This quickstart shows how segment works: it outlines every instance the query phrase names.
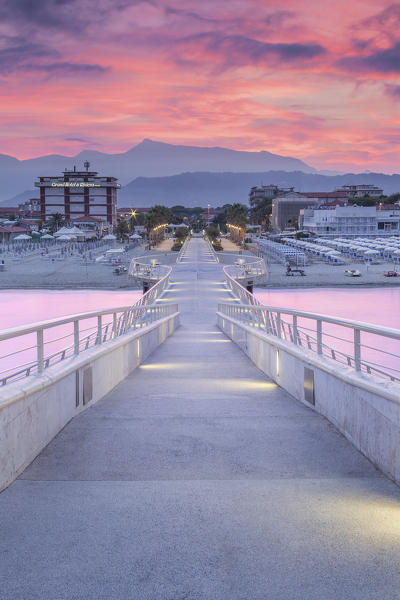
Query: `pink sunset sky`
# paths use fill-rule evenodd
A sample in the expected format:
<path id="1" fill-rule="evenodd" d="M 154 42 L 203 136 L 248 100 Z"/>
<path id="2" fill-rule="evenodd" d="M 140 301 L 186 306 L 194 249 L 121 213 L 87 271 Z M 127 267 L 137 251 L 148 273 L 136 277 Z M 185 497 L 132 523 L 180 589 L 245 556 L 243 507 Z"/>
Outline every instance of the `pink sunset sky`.
<path id="1" fill-rule="evenodd" d="M 145 138 L 178 144 L 228 147 L 240 150 L 265 150 L 302 159 L 318 169 L 399 171 L 400 127 L 400 3 L 371 0 L 311 0 L 303 1 L 229 0 L 164 0 L 12 0 L 0 0 L 0 91 L 1 97 L 0 152 L 22 158 L 54 153 L 72 155 L 86 148 L 109 152 L 124 152 Z"/>

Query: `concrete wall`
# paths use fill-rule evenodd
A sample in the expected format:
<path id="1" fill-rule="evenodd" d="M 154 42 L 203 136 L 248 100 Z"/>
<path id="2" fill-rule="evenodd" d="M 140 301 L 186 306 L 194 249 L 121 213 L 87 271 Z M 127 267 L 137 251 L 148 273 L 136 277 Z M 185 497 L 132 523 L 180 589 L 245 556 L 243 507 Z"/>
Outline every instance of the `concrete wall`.
<path id="1" fill-rule="evenodd" d="M 43 375 L 33 376 L 0 388 L 0 491 L 11 483 L 70 420 L 76 415 L 102 398 L 124 379 L 160 345 L 179 325 L 179 312 L 146 327 L 86 351 L 74 358 L 68 359 L 46 370 Z"/>
<path id="2" fill-rule="evenodd" d="M 322 414 L 340 430 L 357 448 L 394 481 L 400 484 L 400 384 L 357 373 L 352 369 L 281 340 L 273 336 L 269 336 L 217 312 L 217 321 L 220 328 L 235 342 L 263 372 L 293 396 Z"/>

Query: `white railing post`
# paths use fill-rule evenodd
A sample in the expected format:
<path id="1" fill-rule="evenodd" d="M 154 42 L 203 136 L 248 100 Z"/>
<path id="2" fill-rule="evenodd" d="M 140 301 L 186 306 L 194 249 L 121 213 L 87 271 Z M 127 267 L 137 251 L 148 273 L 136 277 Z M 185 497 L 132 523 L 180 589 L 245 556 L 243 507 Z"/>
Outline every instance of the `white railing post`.
<path id="1" fill-rule="evenodd" d="M 298 341 L 298 332 L 297 319 L 297 315 L 293 315 L 293 336 L 294 344 L 297 345 Z"/>
<path id="2" fill-rule="evenodd" d="M 101 344 L 102 342 L 102 315 L 98 315 L 97 320 L 97 344 Z"/>
<path id="3" fill-rule="evenodd" d="M 355 328 L 354 331 L 354 355 L 355 367 L 356 371 L 361 371 L 361 352 L 360 333 L 360 329 Z"/>
<path id="4" fill-rule="evenodd" d="M 37 332 L 37 353 L 38 373 L 40 374 L 43 372 L 44 368 L 44 348 L 43 329 L 38 329 Z"/>
<path id="5" fill-rule="evenodd" d="M 278 312 L 276 314 L 277 336 L 279 338 L 283 337 L 281 335 L 281 314 L 282 313 Z"/>
<path id="6" fill-rule="evenodd" d="M 113 338 L 117 337 L 117 314 L 115 311 L 113 314 L 113 321 L 112 336 Z"/>
<path id="7" fill-rule="evenodd" d="M 74 354 L 77 355 L 79 354 L 79 322 L 78 320 L 74 320 L 73 322 L 74 326 Z"/>
<path id="8" fill-rule="evenodd" d="M 321 319 L 317 319 L 317 353 L 320 355 L 322 355 L 323 351 L 322 340 L 322 321 Z"/>

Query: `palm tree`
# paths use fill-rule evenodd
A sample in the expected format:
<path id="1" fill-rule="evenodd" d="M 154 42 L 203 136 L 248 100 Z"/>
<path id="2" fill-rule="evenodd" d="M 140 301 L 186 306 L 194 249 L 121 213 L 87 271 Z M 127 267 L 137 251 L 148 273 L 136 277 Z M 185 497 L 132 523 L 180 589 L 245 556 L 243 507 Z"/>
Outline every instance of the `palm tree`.
<path id="1" fill-rule="evenodd" d="M 227 211 L 227 222 L 234 225 L 238 227 L 244 228 L 246 224 L 247 220 L 247 207 L 239 203 L 234 203 Z"/>
<path id="2" fill-rule="evenodd" d="M 62 214 L 60 213 L 54 213 L 51 217 L 50 221 L 49 222 L 49 227 L 52 232 L 56 231 L 62 226 L 64 222 L 64 218 Z"/>
<path id="3" fill-rule="evenodd" d="M 245 246 L 244 241 L 244 233 L 247 220 L 247 207 L 239 203 L 234 203 L 227 211 L 227 225 L 233 225 L 234 227 L 230 229 L 230 233 L 234 242 L 238 243 L 242 243 L 244 249 Z"/>
<path id="4" fill-rule="evenodd" d="M 155 231 L 156 227 L 163 224 L 167 224 L 171 221 L 173 217 L 172 212 L 169 208 L 160 205 L 156 205 L 150 209 L 146 216 L 146 225 L 149 241 L 151 237 L 153 242 L 157 242 L 162 238 L 165 230 L 161 228 L 159 232 Z"/>

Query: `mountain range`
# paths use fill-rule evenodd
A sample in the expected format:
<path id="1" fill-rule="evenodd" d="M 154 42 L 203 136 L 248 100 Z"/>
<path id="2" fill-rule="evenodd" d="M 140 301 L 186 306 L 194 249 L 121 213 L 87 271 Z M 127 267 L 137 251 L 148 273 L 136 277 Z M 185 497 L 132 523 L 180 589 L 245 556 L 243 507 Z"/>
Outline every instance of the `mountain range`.
<path id="1" fill-rule="evenodd" d="M 122 185 L 119 192 L 118 203 L 120 207 L 146 207 L 154 204 L 196 206 L 215 206 L 236 202 L 246 203 L 250 187 L 265 184 L 273 184 L 283 187 L 293 187 L 300 192 L 331 191 L 343 185 L 356 184 L 373 184 L 382 188 L 387 195 L 400 191 L 400 175 L 390 175 L 368 172 L 360 174 L 340 174 L 332 172 L 319 172 L 302 161 L 295 158 L 281 156 L 264 151 L 258 152 L 235 151 L 223 148 L 208 148 L 173 145 L 144 139 L 141 143 L 124 153 L 109 154 L 92 151 L 84 151 L 73 157 L 50 155 L 21 161 L 6 155 L 0 155 L 0 202 L 8 206 L 15 206 L 31 198 L 38 197 L 38 190 L 34 190 L 33 183 L 39 175 L 59 175 L 65 168 L 72 169 L 75 164 L 80 170 L 87 159 L 91 164 L 91 169 L 100 173 L 117 177 Z"/>
<path id="2" fill-rule="evenodd" d="M 282 187 L 292 187 L 301 192 L 331 191 L 344 185 L 357 184 L 373 184 L 382 188 L 387 195 L 400 191 L 400 175 L 369 174 L 349 174 L 334 176 L 329 176 L 317 174 L 308 174 L 300 172 L 270 171 L 250 173 L 211 173 L 207 172 L 187 173 L 166 177 L 147 178 L 139 177 L 120 189 L 118 193 L 118 207 L 149 207 L 159 203 L 166 206 L 182 205 L 189 207 L 200 206 L 205 207 L 209 204 L 213 207 L 236 202 L 246 204 L 250 188 L 255 185 L 273 183 Z M 27 190 L 4 203 L 8 206 L 15 206 L 38 194 L 34 190 Z"/>
<path id="3" fill-rule="evenodd" d="M 0 202 L 6 203 L 12 197 L 26 190 L 33 190 L 34 182 L 38 176 L 61 174 L 64 169 L 72 169 L 75 164 L 81 170 L 85 161 L 89 161 L 92 169 L 102 174 L 117 177 L 123 186 L 138 177 L 160 177 L 176 175 L 186 172 L 255 172 L 273 170 L 292 171 L 296 170 L 311 173 L 316 170 L 299 159 L 281 156 L 266 151 L 254 152 L 239 151 L 216 147 L 212 148 L 174 145 L 145 139 L 140 143 L 124 153 L 110 154 L 89 150 L 85 150 L 74 156 L 50 155 L 24 160 L 20 160 L 0 153 Z"/>
<path id="4" fill-rule="evenodd" d="M 296 191 L 303 192 L 331 191 L 344 185 L 357 184 L 371 184 L 379 186 L 387 195 L 400 191 L 400 175 L 390 175 L 370 173 L 366 174 L 349 174 L 330 176 L 299 172 L 270 171 L 250 173 L 185 173 L 175 176 L 155 178 L 146 178 L 140 177 L 120 189 L 118 203 L 119 207 L 144 207 L 160 204 L 168 206 L 181 205 L 188 207 L 201 206 L 205 207 L 209 204 L 214 207 L 236 202 L 247 204 L 250 188 L 255 185 L 273 184 L 283 187 L 294 187 Z"/>

